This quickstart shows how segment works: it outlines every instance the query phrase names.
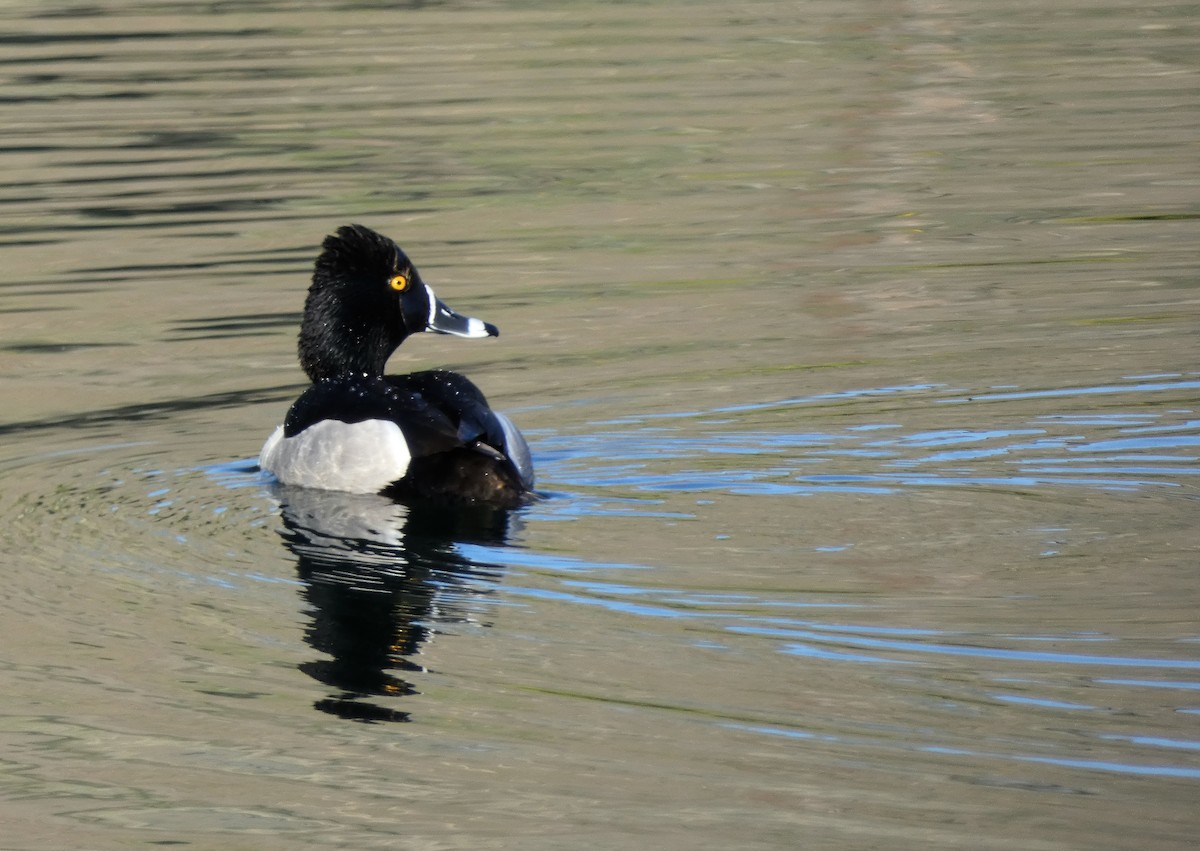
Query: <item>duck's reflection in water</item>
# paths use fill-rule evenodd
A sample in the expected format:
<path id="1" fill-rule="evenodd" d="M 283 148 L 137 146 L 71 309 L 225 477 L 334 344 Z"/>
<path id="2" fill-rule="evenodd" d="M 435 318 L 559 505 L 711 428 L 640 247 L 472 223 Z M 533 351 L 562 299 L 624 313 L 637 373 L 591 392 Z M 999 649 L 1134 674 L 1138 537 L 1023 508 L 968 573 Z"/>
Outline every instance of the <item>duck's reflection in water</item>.
<path id="1" fill-rule="evenodd" d="M 508 512 L 488 508 L 442 509 L 405 507 L 380 496 L 278 487 L 274 493 L 282 507 L 285 545 L 296 557 L 311 620 L 305 640 L 326 657 L 299 665 L 302 671 L 335 691 L 313 705 L 320 711 L 358 721 L 408 721 L 410 714 L 381 704 L 378 698 L 393 698 L 417 693 L 404 674 L 424 670 L 416 658 L 440 624 L 479 623 L 477 612 L 500 568 L 465 557 L 458 549 L 459 543 L 505 544 L 513 517 Z"/>

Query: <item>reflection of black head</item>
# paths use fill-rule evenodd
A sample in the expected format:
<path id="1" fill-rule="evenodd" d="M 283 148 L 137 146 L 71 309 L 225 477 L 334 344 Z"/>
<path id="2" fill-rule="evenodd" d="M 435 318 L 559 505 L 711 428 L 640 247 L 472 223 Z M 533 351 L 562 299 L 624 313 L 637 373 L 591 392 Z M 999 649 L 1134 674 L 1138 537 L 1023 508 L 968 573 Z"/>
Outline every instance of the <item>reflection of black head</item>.
<path id="1" fill-rule="evenodd" d="M 409 720 L 408 713 L 380 706 L 362 698 L 399 697 L 416 693 L 412 684 L 396 675 L 397 671 L 419 672 L 424 669 L 412 659 L 431 635 L 431 624 L 438 619 L 471 619 L 469 608 L 463 607 L 466 580 L 494 577 L 497 568 L 469 560 L 456 550 L 456 542 L 502 544 L 507 540 L 508 513 L 492 509 L 423 511 L 407 508 L 378 496 L 279 487 L 276 492 L 283 506 L 284 542 L 296 557 L 311 621 L 305 633 L 306 642 L 329 658 L 302 663 L 300 669 L 316 680 L 337 690 L 337 694 L 313 704 L 321 711 L 359 721 Z"/>

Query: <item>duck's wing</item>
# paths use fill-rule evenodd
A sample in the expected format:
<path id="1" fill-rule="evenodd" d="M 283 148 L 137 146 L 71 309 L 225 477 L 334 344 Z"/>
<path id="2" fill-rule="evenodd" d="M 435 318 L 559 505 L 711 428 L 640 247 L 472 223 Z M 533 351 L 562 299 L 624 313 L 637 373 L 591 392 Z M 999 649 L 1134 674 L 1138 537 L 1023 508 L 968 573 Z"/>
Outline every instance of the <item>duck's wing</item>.
<path id="1" fill-rule="evenodd" d="M 332 420 L 350 424 L 372 421 L 394 422 L 400 427 L 412 458 L 449 450 L 462 445 L 457 424 L 446 413 L 415 390 L 403 388 L 380 377 L 318 382 L 309 387 L 292 406 L 284 422 L 284 437 L 293 437 L 322 421 Z"/>
<path id="2" fill-rule="evenodd" d="M 458 444 L 511 466 L 518 479 L 526 489 L 532 489 L 534 481 L 530 451 L 524 437 L 507 417 L 491 410 L 484 395 L 474 383 L 460 374 L 444 370 L 431 370 L 400 376 L 390 376 L 385 379 L 401 393 L 413 393 L 452 424 Z"/>

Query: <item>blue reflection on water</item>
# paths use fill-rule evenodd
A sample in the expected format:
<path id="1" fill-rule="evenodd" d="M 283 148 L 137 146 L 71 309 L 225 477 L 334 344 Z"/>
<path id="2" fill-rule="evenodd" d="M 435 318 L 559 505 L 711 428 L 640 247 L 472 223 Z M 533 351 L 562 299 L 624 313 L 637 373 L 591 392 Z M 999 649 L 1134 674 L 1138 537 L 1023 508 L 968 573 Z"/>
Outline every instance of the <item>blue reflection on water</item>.
<path id="1" fill-rule="evenodd" d="M 1106 734 L 1102 734 L 1100 738 L 1105 739 L 1126 741 L 1137 744 L 1171 749 L 1190 750 L 1200 751 L 1200 741 L 1188 740 L 1181 740 L 1150 736 Z"/>
<path id="2" fill-rule="evenodd" d="M 1042 764 L 1131 775 L 1200 779 L 1200 769 L 1187 767 L 1137 764 L 1105 760 L 1096 760 L 1067 757 L 1057 757 L 1012 753 L 994 753 L 936 746 L 927 746 L 920 749 L 926 752 L 990 758 Z"/>
<path id="3" fill-rule="evenodd" d="M 915 488 L 975 488 L 1002 491 L 1069 489 L 1178 493 L 1200 473 L 1200 420 L 1190 408 L 1017 414 L 1005 419 L 1006 401 L 1194 391 L 1200 382 L 1174 375 L 1090 387 L 1029 390 L 1002 387 L 972 397 L 946 385 L 922 384 L 854 390 L 700 410 L 612 418 L 579 425 L 580 434 L 529 432 L 546 498 L 521 513 L 529 524 L 625 517 L 660 522 L 664 527 L 705 516 L 688 506 L 720 506 L 720 495 L 761 497 L 764 511 L 794 497 L 840 492 L 888 498 Z M 660 641 L 679 640 L 691 650 L 793 659 L 797 670 L 836 668 L 900 683 L 901 679 L 938 681 L 940 669 L 960 665 L 964 677 L 990 680 L 937 704 L 952 712 L 982 706 L 1023 714 L 1086 713 L 1107 717 L 1115 711 L 1101 698 L 1092 703 L 1058 697 L 1062 669 L 1127 669 L 1134 677 L 1077 677 L 1096 689 L 1200 691 L 1200 682 L 1152 679 L 1153 672 L 1196 672 L 1200 659 L 1129 654 L 1130 642 L 1094 631 L 1032 635 L 818 621 L 824 614 L 855 609 L 858 621 L 868 621 L 875 599 L 852 601 L 790 591 L 714 593 L 654 584 L 651 564 L 591 560 L 586 554 L 538 551 L 518 546 L 460 542 L 456 549 L 466 560 L 505 565 L 506 573 L 492 604 L 518 607 L 583 606 L 622 617 L 662 623 Z M 1151 765 L 1140 759 L 1081 758 L 1078 753 L 1047 753 L 1051 736 L 993 746 L 997 752 L 922 740 L 930 731 L 901 730 L 901 741 L 836 735 L 773 724 L 727 724 L 731 728 L 802 741 L 842 742 L 1135 775 L 1200 779 L 1200 770 L 1187 765 Z M 1200 748 L 1195 741 L 1145 729 L 1122 735 L 1094 733 L 1094 740 L 1178 752 L 1183 758 Z M 904 425 L 906 415 L 926 423 L 929 406 L 954 402 L 958 427 L 914 428 Z M 1029 641 L 1112 646 L 1112 654 L 1029 649 Z M 785 431 L 776 412 L 798 411 L 805 405 L 837 416 L 814 417 Z M 244 483 L 246 468 L 230 465 L 209 472 L 232 488 Z M 805 549 L 815 559 L 854 547 L 853 540 Z M 1046 683 L 1021 678 L 1031 664 Z M 996 682 L 1019 682 L 1013 691 L 996 692 Z M 1027 531 L 1040 534 L 1070 531 L 1050 526 Z M 1193 714 L 1195 707 L 1171 707 L 1169 712 Z M 967 423 L 976 402 L 988 403 Z M 683 499 L 689 493 L 710 495 L 708 499 Z M 889 400 L 883 417 L 876 400 Z M 785 617 L 803 612 L 814 620 Z"/>
<path id="4" fill-rule="evenodd" d="M 535 448 L 545 480 L 570 492 L 602 490 L 664 495 L 709 492 L 768 497 L 826 493 L 889 494 L 916 488 L 966 487 L 1004 490 L 1058 487 L 1121 491 L 1180 486 L 1182 481 L 1200 474 L 1200 422 L 1191 410 L 1040 414 L 1005 425 L 996 422 L 997 408 L 989 407 L 979 426 L 906 431 L 902 423 L 871 420 L 869 404 L 861 409 L 863 421 L 841 424 L 852 417 L 839 411 L 837 430 L 771 431 L 738 428 L 739 416 L 715 421 L 714 414 L 756 414 L 808 405 L 902 396 L 914 412 L 932 403 L 1009 400 L 1185 390 L 1200 387 L 1199 381 L 1184 380 L 996 393 L 948 399 L 949 387 L 930 384 L 861 389 L 713 409 L 642 415 L 589 423 L 585 434 L 543 436 Z"/>
<path id="5" fill-rule="evenodd" d="M 839 631 L 835 636 L 816 631 L 748 626 L 731 626 L 730 631 L 773 637 L 823 642 L 834 642 L 874 649 L 940 655 L 991 658 L 989 659 L 1076 665 L 1089 665 L 1200 670 L 1200 660 L 1113 656 L 1018 650 L 990 647 L 906 641 L 876 638 L 860 635 L 847 635 Z"/>
<path id="6" fill-rule="evenodd" d="M 1020 400 L 1043 398 L 1057 398 L 1125 393 L 1150 393 L 1164 391 L 1193 390 L 1200 389 L 1200 381 L 1190 380 L 1163 382 L 1145 382 L 1084 387 L 1053 388 L 1038 390 L 1024 390 L 1002 393 L 976 394 L 971 396 L 939 400 L 939 401 L 956 403 L 978 401 Z"/>
<path id="7" fill-rule="evenodd" d="M 1019 695 L 997 693 L 989 695 L 994 699 L 1003 702 L 1052 709 L 1059 709 L 1071 711 L 1079 710 L 1096 711 L 1097 707 L 1090 705 L 1065 701 Z"/>
<path id="8" fill-rule="evenodd" d="M 863 747 L 898 749 L 937 755 L 954 756 L 1042 764 L 1127 775 L 1200 779 L 1200 769 L 1182 766 L 1160 765 L 1032 754 L 991 752 L 966 748 L 927 744 L 907 744 L 900 742 L 856 736 L 842 736 L 771 725 L 727 722 L 721 725 L 728 729 L 793 740 L 846 744 Z"/>

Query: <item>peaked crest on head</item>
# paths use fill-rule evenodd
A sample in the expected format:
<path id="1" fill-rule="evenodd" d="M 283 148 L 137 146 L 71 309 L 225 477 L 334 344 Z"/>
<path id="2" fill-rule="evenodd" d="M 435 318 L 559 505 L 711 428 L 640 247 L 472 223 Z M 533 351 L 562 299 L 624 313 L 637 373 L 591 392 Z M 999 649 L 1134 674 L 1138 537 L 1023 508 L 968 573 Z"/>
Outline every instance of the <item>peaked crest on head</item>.
<path id="1" fill-rule="evenodd" d="M 406 255 L 393 240 L 360 224 L 339 227 L 337 232 L 326 237 L 315 265 L 314 286 L 354 283 L 356 279 L 369 278 L 396 271 L 411 264 Z"/>
<path id="2" fill-rule="evenodd" d="M 382 376 L 389 356 L 409 335 L 427 331 L 469 338 L 495 337 L 499 332 L 494 325 L 457 313 L 438 299 L 407 256 L 393 240 L 361 225 L 348 225 L 326 238 L 316 262 L 302 320 L 298 345 L 301 365 L 313 382 L 359 376 Z"/>
<path id="3" fill-rule="evenodd" d="M 362 225 L 342 226 L 325 239 L 315 265 L 299 336 L 298 347 L 301 366 L 313 382 L 350 375 L 381 375 L 388 358 L 408 333 L 402 318 L 400 305 L 385 285 L 389 277 L 400 270 L 417 277 L 410 261 L 394 241 Z"/>

